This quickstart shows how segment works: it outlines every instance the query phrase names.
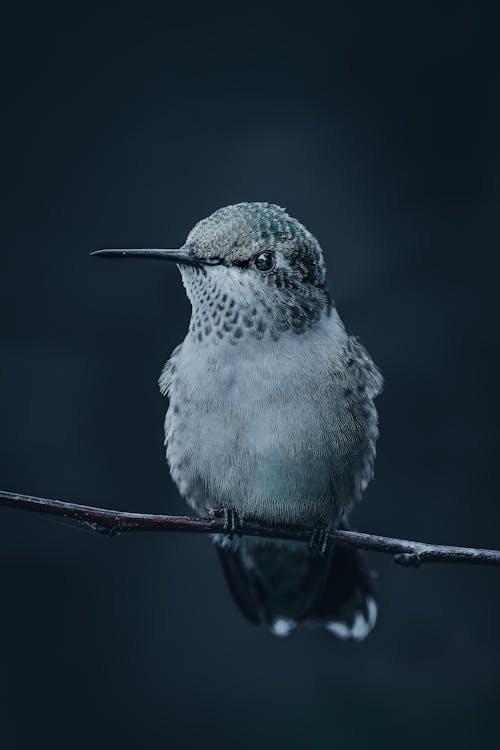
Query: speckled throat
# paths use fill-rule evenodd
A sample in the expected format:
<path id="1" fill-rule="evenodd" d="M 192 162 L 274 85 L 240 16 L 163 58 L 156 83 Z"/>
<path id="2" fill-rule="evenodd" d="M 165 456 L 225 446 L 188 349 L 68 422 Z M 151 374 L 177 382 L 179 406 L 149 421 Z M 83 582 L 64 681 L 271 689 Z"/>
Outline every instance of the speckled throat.
<path id="1" fill-rule="evenodd" d="M 255 279 L 242 268 L 221 265 L 210 267 L 181 267 L 182 279 L 192 306 L 192 313 L 189 332 L 198 343 L 208 339 L 218 342 L 226 340 L 234 344 L 250 336 L 258 340 L 269 338 L 276 341 L 286 332 L 301 334 L 331 312 L 332 302 L 326 286 L 305 285 L 294 279 L 284 270 Z"/>

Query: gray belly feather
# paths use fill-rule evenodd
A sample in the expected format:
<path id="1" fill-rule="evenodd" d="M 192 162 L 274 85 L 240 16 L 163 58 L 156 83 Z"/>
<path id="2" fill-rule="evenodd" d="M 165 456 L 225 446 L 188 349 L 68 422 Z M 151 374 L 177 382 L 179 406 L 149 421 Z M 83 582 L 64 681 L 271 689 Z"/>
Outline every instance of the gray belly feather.
<path id="1" fill-rule="evenodd" d="M 181 493 L 198 514 L 205 515 L 210 508 L 233 506 L 243 517 L 272 522 L 337 525 L 361 494 L 372 475 L 378 419 L 372 400 L 381 387 L 381 377 L 366 353 L 355 340 L 346 337 L 339 351 L 322 352 L 301 365 L 297 350 L 284 359 L 282 341 L 279 353 L 256 344 L 256 350 L 223 353 L 196 349 L 188 338 L 173 354 L 159 382 L 170 400 L 165 422 L 167 456 L 172 476 Z"/>

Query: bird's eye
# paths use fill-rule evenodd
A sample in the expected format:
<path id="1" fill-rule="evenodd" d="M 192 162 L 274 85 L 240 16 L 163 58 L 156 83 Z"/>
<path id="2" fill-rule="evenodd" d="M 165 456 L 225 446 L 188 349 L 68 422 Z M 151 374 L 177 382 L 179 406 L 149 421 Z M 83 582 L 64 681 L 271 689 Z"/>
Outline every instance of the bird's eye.
<path id="1" fill-rule="evenodd" d="M 261 271 L 265 272 L 270 270 L 274 267 L 275 261 L 275 257 L 273 253 L 269 251 L 264 252 L 260 253 L 255 257 L 255 266 Z"/>

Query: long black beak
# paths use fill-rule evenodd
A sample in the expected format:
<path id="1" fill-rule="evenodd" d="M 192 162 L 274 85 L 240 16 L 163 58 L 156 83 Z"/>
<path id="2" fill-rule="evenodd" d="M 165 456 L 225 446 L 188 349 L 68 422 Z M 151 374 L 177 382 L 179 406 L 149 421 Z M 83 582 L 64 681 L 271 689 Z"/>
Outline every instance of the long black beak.
<path id="1" fill-rule="evenodd" d="M 124 257 L 133 258 L 146 258 L 171 261 L 183 265 L 217 265 L 220 261 L 216 258 L 202 258 L 196 257 L 182 250 L 176 249 L 102 249 L 91 253 L 92 256 L 113 258 L 120 258 Z"/>

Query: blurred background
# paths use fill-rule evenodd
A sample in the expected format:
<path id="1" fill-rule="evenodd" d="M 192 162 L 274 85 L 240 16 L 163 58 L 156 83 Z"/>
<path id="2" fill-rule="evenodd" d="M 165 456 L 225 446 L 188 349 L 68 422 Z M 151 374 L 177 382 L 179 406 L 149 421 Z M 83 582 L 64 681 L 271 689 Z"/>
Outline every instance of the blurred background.
<path id="1" fill-rule="evenodd" d="M 184 513 L 164 460 L 163 421 L 166 403 L 156 386 L 161 367 L 186 330 L 190 312 L 176 268 L 159 264 L 111 264 L 89 258 L 88 252 L 99 247 L 178 247 L 194 223 L 222 205 L 264 199 L 283 205 L 316 234 L 325 251 L 333 297 L 350 331 L 359 336 L 385 374 L 386 388 L 378 403 L 382 428 L 375 478 L 352 520 L 362 530 L 439 543 L 500 548 L 500 513 L 496 473 L 498 464 L 499 80 L 497 25 L 479 4 L 419 4 L 332 3 L 327 10 L 314 7 L 151 5 L 146 2 L 129 9 L 125 4 L 11 4 L 2 24 L 2 150 L 1 249 L 0 488 L 134 511 Z M 467 748 L 495 738 L 500 687 L 500 573 L 495 569 L 447 565 L 404 570 L 382 555 L 369 556 L 378 576 L 379 624 L 365 644 L 343 643 L 324 633 L 301 631 L 282 641 L 246 623 L 233 605 L 207 538 L 187 535 L 142 534 L 109 539 L 64 522 L 0 508 L 0 576 L 3 602 L 0 623 L 0 744 L 5 750 L 87 748 L 281 748 L 421 746 Z"/>

